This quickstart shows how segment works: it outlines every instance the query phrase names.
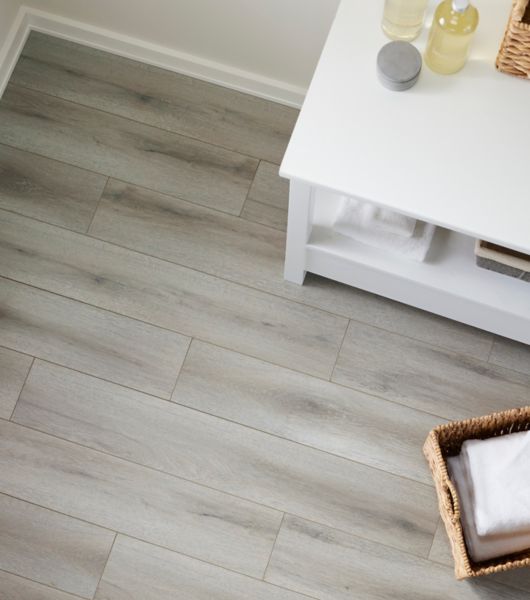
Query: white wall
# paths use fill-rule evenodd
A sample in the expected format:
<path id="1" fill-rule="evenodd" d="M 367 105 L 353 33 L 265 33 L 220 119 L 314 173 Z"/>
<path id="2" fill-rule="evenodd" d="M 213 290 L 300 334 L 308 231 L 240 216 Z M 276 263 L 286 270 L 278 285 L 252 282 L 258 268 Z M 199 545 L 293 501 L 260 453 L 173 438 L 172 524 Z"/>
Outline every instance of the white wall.
<path id="1" fill-rule="evenodd" d="M 0 0 L 0 53 L 7 38 L 9 32 L 15 20 L 19 8 L 22 3 L 21 0 Z"/>
<path id="2" fill-rule="evenodd" d="M 26 0 L 24 4 L 92 25 L 107 29 L 249 72 L 294 86 L 307 88 L 340 0 Z"/>

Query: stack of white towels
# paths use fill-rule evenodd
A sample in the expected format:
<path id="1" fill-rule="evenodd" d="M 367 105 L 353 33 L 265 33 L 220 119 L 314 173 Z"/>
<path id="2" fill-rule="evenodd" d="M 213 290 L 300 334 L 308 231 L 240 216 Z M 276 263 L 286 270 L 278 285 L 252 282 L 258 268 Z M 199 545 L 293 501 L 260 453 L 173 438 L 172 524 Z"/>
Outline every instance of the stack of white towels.
<path id="1" fill-rule="evenodd" d="M 334 227 L 336 231 L 361 243 L 395 253 L 413 260 L 424 261 L 431 244 L 435 230 L 435 226 L 377 206 L 372 203 L 349 197 L 343 197 Z"/>
<path id="2" fill-rule="evenodd" d="M 447 462 L 449 474 L 457 490 L 461 509 L 461 519 L 467 548 L 472 561 L 479 562 L 530 549 L 530 432 L 520 432 L 482 440 L 469 440 L 464 442 L 460 455 L 449 458 Z"/>

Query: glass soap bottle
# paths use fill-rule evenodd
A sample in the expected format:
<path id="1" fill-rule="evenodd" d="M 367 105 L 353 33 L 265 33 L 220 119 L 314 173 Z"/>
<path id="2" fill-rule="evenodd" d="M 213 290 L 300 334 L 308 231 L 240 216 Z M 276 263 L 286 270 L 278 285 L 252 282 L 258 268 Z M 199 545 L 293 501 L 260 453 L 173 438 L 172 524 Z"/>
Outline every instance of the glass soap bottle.
<path id="1" fill-rule="evenodd" d="M 383 30 L 388 37 L 394 40 L 405 41 L 411 41 L 418 37 L 422 29 L 428 4 L 428 0 L 385 0 L 385 5 L 382 24 Z"/>
<path id="2" fill-rule="evenodd" d="M 425 55 L 425 62 L 433 71 L 443 74 L 450 74 L 455 73 L 462 69 L 466 63 L 473 36 L 478 26 L 479 20 L 479 11 L 471 5 L 469 0 L 444 0 L 436 9 Z"/>

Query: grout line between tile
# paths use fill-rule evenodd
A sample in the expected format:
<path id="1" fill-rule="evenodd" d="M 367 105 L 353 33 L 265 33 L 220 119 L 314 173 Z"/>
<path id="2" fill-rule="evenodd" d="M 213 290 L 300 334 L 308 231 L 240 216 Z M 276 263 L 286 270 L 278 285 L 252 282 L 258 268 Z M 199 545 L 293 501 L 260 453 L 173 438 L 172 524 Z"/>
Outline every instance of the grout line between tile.
<path id="1" fill-rule="evenodd" d="M 81 600 L 87 600 L 87 598 L 76 594 L 72 592 L 67 592 L 63 590 L 42 582 L 17 573 L 0 568 L 0 572 L 2 572 L 13 576 L 16 578 L 36 584 L 50 590 L 61 593 L 68 597 L 69 596 L 73 598 L 78 598 Z M 25 600 L 23 599 L 6 599 L 4 600 Z"/>
<path id="2" fill-rule="evenodd" d="M 12 420 L 17 406 L 19 401 L 32 369 L 35 362 L 35 357 L 33 357 L 29 368 L 25 378 L 23 384 L 17 397 L 17 401 L 16 401 L 10 416 L 7 420 L 11 421 Z"/>
<path id="3" fill-rule="evenodd" d="M 330 374 L 329 381 L 330 383 L 334 383 L 333 380 L 336 368 L 338 362 L 347 336 L 350 328 L 351 322 L 351 320 L 349 320 L 346 326 L 345 331 L 340 344 L 339 347 L 335 361 Z"/>
<path id="4" fill-rule="evenodd" d="M 242 214 L 244 210 L 246 204 L 249 198 L 252 188 L 254 185 L 258 171 L 262 161 L 260 159 L 256 167 L 248 189 L 245 198 L 238 215 L 236 215 L 240 218 L 242 218 Z"/>
<path id="5" fill-rule="evenodd" d="M 108 185 L 109 185 L 110 177 L 108 176 L 107 175 L 106 180 L 96 204 L 90 220 L 85 232 L 79 234 L 86 236 L 90 230 L 91 227 L 94 220 L 99 207 Z"/>
<path id="6" fill-rule="evenodd" d="M 102 570 L 97 584 L 93 596 L 92 594 L 92 599 L 95 599 L 102 580 L 110 559 L 118 534 L 119 533 L 115 532 L 113 540 L 111 544 L 109 552 Z"/>
<path id="7" fill-rule="evenodd" d="M 267 571 L 270 565 L 271 560 L 282 528 L 285 518 L 286 513 L 283 513 L 273 544 L 271 550 L 267 563 L 263 572 L 262 579 L 264 581 L 265 581 Z"/>

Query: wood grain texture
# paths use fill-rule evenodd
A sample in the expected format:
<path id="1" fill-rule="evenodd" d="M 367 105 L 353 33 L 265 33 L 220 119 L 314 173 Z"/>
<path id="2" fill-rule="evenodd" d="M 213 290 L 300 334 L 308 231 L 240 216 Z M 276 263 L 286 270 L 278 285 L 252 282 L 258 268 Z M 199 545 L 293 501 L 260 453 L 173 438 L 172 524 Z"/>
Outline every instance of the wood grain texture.
<path id="1" fill-rule="evenodd" d="M 185 76 L 38 33 L 32 32 L 12 78 L 13 82 L 79 103 L 240 152 L 279 163 L 282 159 L 298 114 L 297 110 Z"/>
<path id="2" fill-rule="evenodd" d="M 525 374 L 530 375 L 530 346 L 518 343 L 512 340 L 497 337 L 495 338 L 491 354 L 489 359 L 491 363 L 504 367 L 518 371 Z"/>
<path id="3" fill-rule="evenodd" d="M 39 582 L 89 599 L 93 596 L 109 555 L 115 534 L 109 530 L 103 529 L 5 495 L 0 493 L 0 569 L 22 576 L 27 577 Z"/>
<path id="4" fill-rule="evenodd" d="M 258 165 L 257 160 L 162 130 L 20 87 L 9 85 L 0 103 L 0 139 L 6 144 L 100 173 L 137 184 L 234 214 L 239 214 Z"/>
<path id="5" fill-rule="evenodd" d="M 286 231 L 289 194 L 289 182 L 279 176 L 279 166 L 265 161 L 261 161 L 244 206 L 241 216 L 246 219 Z"/>
<path id="6" fill-rule="evenodd" d="M 0 491 L 31 502 L 37 502 L 59 512 L 178 551 L 251 575 L 261 577 L 268 560 L 281 518 L 281 513 L 144 467 L 66 442 L 6 421 L 0 421 Z"/>
<path id="7" fill-rule="evenodd" d="M 305 596 L 207 564 L 164 549 L 119 535 L 116 542 L 95 600 L 167 600 L 176 598 L 200 600 L 304 600 Z"/>
<path id="8" fill-rule="evenodd" d="M 449 419 L 462 419 L 528 404 L 530 381 L 528 376 L 416 341 L 359 323 L 351 322 L 333 376 L 333 381 Z"/>
<path id="9" fill-rule="evenodd" d="M 457 582 L 450 568 L 345 534 L 329 528 L 286 515 L 266 575 L 266 580 L 322 600 L 350 600 L 355 597 L 364 600 L 380 600 L 390 598 L 394 600 L 470 600 L 479 598 L 483 600 L 521 600 L 526 597 L 524 593 L 487 580 L 464 582 Z"/>
<path id="10" fill-rule="evenodd" d="M 78 597 L 43 585 L 15 575 L 6 572 L 0 571 L 0 591 L 3 595 L 4 600 L 78 600 Z"/>
<path id="11" fill-rule="evenodd" d="M 0 338 L 6 347 L 35 356 L 157 395 L 169 398 L 190 340 L 183 336 L 24 285 L 0 278 Z"/>
<path id="12" fill-rule="evenodd" d="M 106 182 L 107 177 L 0 144 L 0 208 L 5 209 L 80 232 L 86 232 Z"/>
<path id="13" fill-rule="evenodd" d="M 329 377 L 347 326 L 347 320 L 327 313 L 188 269 L 152 258 L 93 239 L 0 211 L 0 275 L 120 313 L 191 336 L 202 339 L 293 368 Z"/>
<path id="14" fill-rule="evenodd" d="M 32 358 L 5 348 L 0 347 L 0 418 L 9 419 L 14 408 L 27 375 L 32 363 Z"/>
<path id="15" fill-rule="evenodd" d="M 454 563 L 449 542 L 443 523 L 440 521 L 435 535 L 429 558 L 434 562 L 446 565 L 452 568 L 454 567 Z M 514 588 L 530 594 L 530 569 L 525 568 L 521 569 L 513 570 L 488 576 L 485 580 L 494 581 Z"/>
<path id="16" fill-rule="evenodd" d="M 240 423 L 399 475 L 431 485 L 432 478 L 421 451 L 422 445 L 430 429 L 441 423 L 441 419 L 309 376 L 301 374 L 193 340 L 172 398 L 175 402 Z"/>
<path id="17" fill-rule="evenodd" d="M 132 185 L 110 181 L 89 232 L 97 237 L 214 275 L 337 314 L 367 322 L 472 356 L 486 359 L 491 349 L 491 335 L 370 294 L 317 277 L 308 277 L 303 287 L 284 281 L 285 234 L 279 231 L 188 203 Z"/>
<path id="18" fill-rule="evenodd" d="M 429 550 L 438 518 L 434 491 L 430 488 L 377 470 L 183 407 L 147 396 L 59 367 L 38 362 L 34 367 L 19 401 L 13 420 L 23 425 L 121 457 L 282 511 L 292 513 L 426 556 Z"/>

